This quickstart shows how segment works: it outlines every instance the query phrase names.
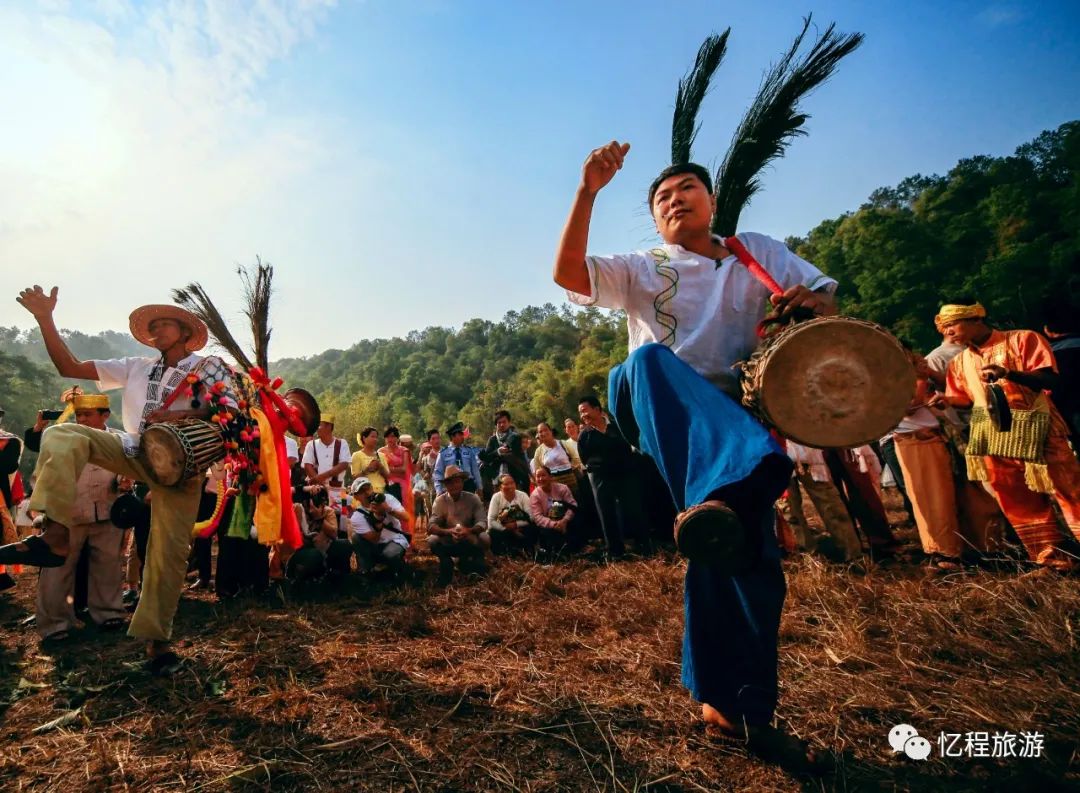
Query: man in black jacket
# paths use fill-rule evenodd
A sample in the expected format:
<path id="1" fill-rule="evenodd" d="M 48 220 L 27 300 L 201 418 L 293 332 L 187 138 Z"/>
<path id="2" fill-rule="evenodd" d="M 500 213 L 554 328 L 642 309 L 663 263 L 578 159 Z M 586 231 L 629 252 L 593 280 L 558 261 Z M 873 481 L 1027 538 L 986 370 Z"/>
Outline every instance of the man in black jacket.
<path id="1" fill-rule="evenodd" d="M 643 478 L 641 474 L 641 457 L 626 440 L 615 424 L 610 421 L 597 398 L 590 395 L 579 399 L 578 411 L 583 425 L 578 441 L 578 452 L 592 487 L 608 552 L 611 557 L 621 557 L 625 552 L 625 539 L 630 538 L 639 543 L 647 542 L 648 536 L 642 501 Z"/>
<path id="2" fill-rule="evenodd" d="M 514 478 L 517 487 L 527 493 L 529 485 L 529 464 L 522 447 L 522 437 L 511 424 L 511 414 L 505 410 L 500 410 L 495 413 L 495 432 L 489 439 L 485 449 L 479 453 L 485 495 L 489 498 L 495 488 L 494 482 L 503 474 L 508 474 Z"/>

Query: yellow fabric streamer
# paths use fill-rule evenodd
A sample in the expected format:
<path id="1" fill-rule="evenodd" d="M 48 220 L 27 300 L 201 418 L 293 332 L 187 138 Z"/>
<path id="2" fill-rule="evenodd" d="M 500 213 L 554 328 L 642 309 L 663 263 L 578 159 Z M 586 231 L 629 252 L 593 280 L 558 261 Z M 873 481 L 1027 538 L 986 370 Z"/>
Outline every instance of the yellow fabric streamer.
<path id="1" fill-rule="evenodd" d="M 259 408 L 252 406 L 249 413 L 257 423 L 259 429 L 261 442 L 259 448 L 259 470 L 266 489 L 259 492 L 256 499 L 254 522 L 260 544 L 267 545 L 275 545 L 281 541 L 281 531 L 283 516 L 283 496 L 278 468 L 277 453 L 273 440 L 273 430 L 266 414 Z M 291 494 L 287 494 L 289 498 L 289 508 L 291 508 Z"/>
<path id="2" fill-rule="evenodd" d="M 933 321 L 939 332 L 942 332 L 945 326 L 964 319 L 972 319 L 985 318 L 987 314 L 985 308 L 978 302 L 972 305 L 948 304 L 943 305 Z"/>

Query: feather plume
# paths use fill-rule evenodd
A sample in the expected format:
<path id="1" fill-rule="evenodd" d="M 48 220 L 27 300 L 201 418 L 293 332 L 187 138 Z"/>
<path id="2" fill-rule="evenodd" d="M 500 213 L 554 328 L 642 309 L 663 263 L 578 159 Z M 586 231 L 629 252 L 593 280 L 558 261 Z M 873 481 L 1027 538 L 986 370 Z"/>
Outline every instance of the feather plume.
<path id="1" fill-rule="evenodd" d="M 703 43 L 698 52 L 695 64 L 679 83 L 672 123 L 672 135 L 671 156 L 673 165 L 682 165 L 691 161 L 693 144 L 700 129 L 697 119 L 698 110 L 709 89 L 710 80 L 724 58 L 730 27 L 721 34 L 712 34 Z"/>
<path id="2" fill-rule="evenodd" d="M 206 324 L 212 338 L 221 347 L 239 364 L 246 370 L 252 367 L 251 361 L 232 335 L 219 311 L 201 285 L 195 282 L 182 289 L 174 289 L 172 295 L 175 303 L 192 312 Z"/>
<path id="3" fill-rule="evenodd" d="M 803 56 L 798 55 L 811 22 L 809 15 L 804 20 L 803 28 L 783 57 L 768 70 L 753 101 L 741 121 L 716 176 L 717 208 L 712 231 L 727 236 L 735 232 L 741 212 L 761 186 L 759 175 L 766 165 L 783 155 L 795 137 L 806 134 L 803 126 L 810 116 L 798 110 L 800 101 L 829 78 L 841 60 L 859 47 L 865 37 L 861 33 L 839 34 L 831 24 Z"/>
<path id="4" fill-rule="evenodd" d="M 264 264 L 257 256 L 256 265 L 250 269 L 238 268 L 244 287 L 245 308 L 244 313 L 249 320 L 253 336 L 253 352 L 255 364 L 268 374 L 268 350 L 272 330 L 269 325 L 269 308 L 272 291 L 273 266 L 269 264 Z"/>

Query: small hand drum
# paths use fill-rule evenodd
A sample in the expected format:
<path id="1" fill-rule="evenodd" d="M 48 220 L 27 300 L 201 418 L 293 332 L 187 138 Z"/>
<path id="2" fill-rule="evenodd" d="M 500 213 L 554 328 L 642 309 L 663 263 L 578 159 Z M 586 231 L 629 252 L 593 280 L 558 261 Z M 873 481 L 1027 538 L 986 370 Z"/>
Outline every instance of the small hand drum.
<path id="1" fill-rule="evenodd" d="M 895 428 L 904 416 L 915 390 L 915 374 L 902 346 L 887 330 L 871 322 L 847 317 L 822 317 L 789 326 L 763 344 L 747 362 L 742 363 L 743 403 L 782 435 L 804 445 L 817 448 L 851 448 L 877 440 Z"/>
<path id="2" fill-rule="evenodd" d="M 196 419 L 184 419 L 176 422 L 150 425 L 141 435 L 139 457 L 155 483 L 166 486 L 174 486 L 198 474 L 202 474 L 209 466 L 225 457 L 224 441 L 221 429 L 209 422 Z"/>

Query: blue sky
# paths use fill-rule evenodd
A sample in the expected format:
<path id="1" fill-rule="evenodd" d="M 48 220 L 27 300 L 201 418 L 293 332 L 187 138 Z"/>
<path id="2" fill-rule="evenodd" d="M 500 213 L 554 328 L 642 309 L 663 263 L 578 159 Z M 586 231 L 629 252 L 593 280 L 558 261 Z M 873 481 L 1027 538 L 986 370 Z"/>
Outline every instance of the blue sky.
<path id="1" fill-rule="evenodd" d="M 277 266 L 274 357 L 307 354 L 435 324 L 458 326 L 473 315 L 497 320 L 509 309 L 563 299 L 550 279 L 550 262 L 584 155 L 613 137 L 633 144 L 626 166 L 597 202 L 591 248 L 605 253 L 648 245 L 656 238 L 643 204 L 647 183 L 666 162 L 674 89 L 706 34 L 732 26 L 728 54 L 704 107 L 695 158 L 710 164 L 719 159 L 766 66 L 788 45 L 805 13 L 868 37 L 832 80 L 806 102 L 810 130 L 765 177 L 765 188 L 744 214 L 740 226 L 784 238 L 858 206 L 872 190 L 915 173 L 942 173 L 963 156 L 1007 153 L 1039 132 L 1080 116 L 1080 5 L 1074 2 L 747 3 L 555 2 L 261 0 L 257 2 L 0 2 L 0 104 L 9 120 L 0 129 L 0 266 L 7 298 L 0 300 L 0 324 L 28 327 L 30 318 L 12 299 L 25 281 L 61 286 L 60 323 L 83 330 L 123 329 L 132 306 L 168 300 L 168 289 L 198 279 L 229 311 L 237 308 L 234 266 L 260 255 Z"/>

